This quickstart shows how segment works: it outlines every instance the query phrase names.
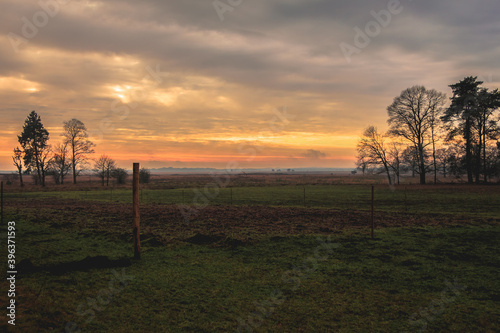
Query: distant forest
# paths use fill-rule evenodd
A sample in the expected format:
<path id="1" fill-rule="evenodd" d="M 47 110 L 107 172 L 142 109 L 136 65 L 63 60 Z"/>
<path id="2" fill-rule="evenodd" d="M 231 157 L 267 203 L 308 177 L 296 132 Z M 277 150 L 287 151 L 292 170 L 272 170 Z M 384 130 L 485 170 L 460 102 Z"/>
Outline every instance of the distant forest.
<path id="1" fill-rule="evenodd" d="M 500 176 L 500 129 L 498 125 L 499 120 L 500 96 L 498 89 L 492 91 L 480 86 L 484 83 L 473 76 L 465 78 L 456 84 L 449 85 L 453 94 L 449 101 L 444 93 L 433 90 L 429 90 L 422 86 L 414 86 L 401 92 L 387 108 L 389 129 L 386 133 L 380 133 L 375 126 L 367 126 L 357 145 L 357 168 L 363 173 L 385 173 L 389 184 L 399 183 L 400 174 L 409 172 L 420 178 L 420 184 L 425 184 L 431 175 L 435 184 L 438 180 L 438 175 L 445 177 L 466 178 L 468 183 L 486 183 Z"/>

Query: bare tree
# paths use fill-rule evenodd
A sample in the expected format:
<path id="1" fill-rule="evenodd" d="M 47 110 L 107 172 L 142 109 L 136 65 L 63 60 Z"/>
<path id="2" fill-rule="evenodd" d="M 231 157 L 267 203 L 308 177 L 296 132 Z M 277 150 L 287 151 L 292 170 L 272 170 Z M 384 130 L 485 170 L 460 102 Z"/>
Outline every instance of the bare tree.
<path id="1" fill-rule="evenodd" d="M 405 166 L 405 169 L 409 169 L 412 173 L 412 178 L 414 178 L 415 174 L 419 172 L 418 165 L 418 158 L 415 147 L 411 146 L 408 146 L 402 153 L 402 160 Z"/>
<path id="2" fill-rule="evenodd" d="M 94 165 L 94 169 L 93 169 L 96 175 L 100 178 L 102 182 L 102 186 L 104 186 L 106 180 L 106 185 L 109 186 L 109 179 L 110 179 L 112 175 L 112 171 L 116 168 L 116 162 L 106 155 L 101 155 L 101 157 L 96 160 L 95 159 Z"/>
<path id="3" fill-rule="evenodd" d="M 388 160 L 389 166 L 392 170 L 395 176 L 395 183 L 400 184 L 400 174 L 403 156 L 402 158 L 402 144 L 398 142 L 391 142 L 390 145 L 388 152 L 389 159 Z"/>
<path id="4" fill-rule="evenodd" d="M 50 145 L 46 149 L 41 152 L 40 159 L 40 169 L 42 173 L 42 185 L 45 186 L 45 178 L 49 170 L 53 160 L 52 149 Z"/>
<path id="5" fill-rule="evenodd" d="M 425 148 L 431 143 L 429 139 L 432 126 L 435 119 L 435 115 L 438 111 L 445 104 L 446 95 L 435 90 L 428 90 L 422 86 L 414 86 L 403 91 L 393 102 L 387 109 L 389 117 L 388 122 L 390 126 L 389 134 L 404 138 L 410 142 L 415 148 L 418 155 L 420 180 L 420 184 L 426 184 L 426 179 Z"/>
<path id="6" fill-rule="evenodd" d="M 68 143 L 65 141 L 57 145 L 55 149 L 52 161 L 52 168 L 55 174 L 57 180 L 60 184 L 64 184 L 64 179 L 71 169 L 72 164 L 70 162 L 67 150 Z"/>
<path id="7" fill-rule="evenodd" d="M 384 138 L 377 130 L 377 128 L 373 126 L 369 126 L 364 132 L 362 137 L 358 143 L 357 147 L 358 153 L 359 158 L 365 159 L 368 164 L 376 166 L 382 166 L 387 174 L 388 181 L 391 186 L 392 182 L 390 174 L 389 165 L 387 155 L 387 148 L 385 147 Z"/>
<path id="8" fill-rule="evenodd" d="M 13 162 L 16 167 L 18 171 L 20 182 L 20 186 L 22 187 L 24 186 L 23 179 L 23 161 L 22 152 L 17 146 L 14 150 L 14 155 L 12 156 Z"/>
<path id="9" fill-rule="evenodd" d="M 444 107 L 443 109 L 445 98 L 446 100 L 446 95 L 441 94 L 443 99 L 433 106 L 430 110 L 430 119 L 429 117 L 430 125 L 430 138 L 432 145 L 432 156 L 434 176 L 434 184 L 438 183 L 437 182 L 438 167 L 436 157 L 436 144 L 439 139 L 440 135 L 439 136 L 439 131 L 442 127 L 442 123 L 441 118 L 444 113 Z"/>
<path id="10" fill-rule="evenodd" d="M 88 155 L 94 153 L 93 147 L 96 146 L 88 138 L 87 130 L 84 124 L 80 120 L 76 119 L 72 119 L 69 121 L 64 122 L 64 133 L 62 134 L 65 138 L 65 141 L 69 146 L 71 153 L 71 161 L 73 177 L 73 182 L 75 185 L 78 173 L 77 167 L 83 165 L 86 161 L 88 159 Z"/>
<path id="11" fill-rule="evenodd" d="M 442 172 L 445 179 L 448 173 L 449 175 L 449 171 L 452 158 L 456 153 L 455 149 L 452 148 L 454 147 L 444 147 L 436 150 L 436 159 L 438 171 L 440 169 Z"/>
<path id="12" fill-rule="evenodd" d="M 367 169 L 369 165 L 370 164 L 366 161 L 366 157 L 364 156 L 357 156 L 357 159 L 355 163 L 357 168 L 358 169 L 362 171 L 363 175 L 365 175 Z"/>

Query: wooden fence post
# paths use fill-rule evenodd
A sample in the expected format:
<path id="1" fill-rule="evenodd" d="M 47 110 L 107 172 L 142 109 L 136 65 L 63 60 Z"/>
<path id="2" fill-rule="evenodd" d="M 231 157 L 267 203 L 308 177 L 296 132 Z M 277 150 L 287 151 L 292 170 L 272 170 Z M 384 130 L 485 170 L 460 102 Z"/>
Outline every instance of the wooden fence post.
<path id="1" fill-rule="evenodd" d="M 1 199 L 0 197 L 1 205 L 1 209 L 0 207 L 1 213 L 1 225 L 3 225 L 4 219 L 4 209 L 3 192 L 3 181 L 1 181 L 1 188 L 0 193 Z"/>
<path id="2" fill-rule="evenodd" d="M 141 250 L 140 245 L 140 223 L 139 200 L 139 163 L 134 163 L 133 166 L 133 228 L 134 250 L 134 259 L 140 259 L 140 254 Z"/>
<path id="3" fill-rule="evenodd" d="M 374 187 L 372 184 L 371 191 L 372 196 L 371 213 L 372 226 L 371 233 L 371 238 L 374 239 L 374 230 L 375 226 L 374 219 Z"/>

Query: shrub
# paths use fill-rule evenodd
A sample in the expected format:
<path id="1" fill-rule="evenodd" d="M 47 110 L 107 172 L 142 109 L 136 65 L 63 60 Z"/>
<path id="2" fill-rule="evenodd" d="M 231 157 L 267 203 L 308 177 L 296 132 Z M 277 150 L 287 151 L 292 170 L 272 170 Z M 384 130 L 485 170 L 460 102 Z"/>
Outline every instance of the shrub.
<path id="1" fill-rule="evenodd" d="M 125 184 L 127 179 L 128 175 L 127 171 L 121 168 L 117 168 L 112 171 L 112 177 L 116 179 L 118 185 L 119 184 Z"/>
<path id="2" fill-rule="evenodd" d="M 149 170 L 144 168 L 141 168 L 139 172 L 139 182 L 143 184 L 151 182 L 150 181 L 151 174 Z"/>

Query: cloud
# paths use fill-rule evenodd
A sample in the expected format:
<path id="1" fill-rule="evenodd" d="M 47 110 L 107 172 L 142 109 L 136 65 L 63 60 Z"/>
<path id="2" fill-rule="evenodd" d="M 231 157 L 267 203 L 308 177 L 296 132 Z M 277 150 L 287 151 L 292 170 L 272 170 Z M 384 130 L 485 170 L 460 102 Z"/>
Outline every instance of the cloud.
<path id="1" fill-rule="evenodd" d="M 311 159 L 321 159 L 326 157 L 327 155 L 324 153 L 320 151 L 312 149 L 308 149 L 306 153 L 302 154 L 303 157 Z"/>
<path id="2" fill-rule="evenodd" d="M 40 112 L 46 125 L 55 128 L 72 117 L 81 118 L 89 129 L 99 131 L 105 121 L 111 122 L 114 129 L 104 132 L 101 149 L 117 153 L 130 148 L 132 142 L 143 145 L 136 150 L 167 153 L 163 148 L 164 141 L 159 139 L 152 145 L 150 138 L 169 137 L 169 142 L 194 143 L 189 148 L 194 156 L 204 151 L 200 141 L 216 138 L 223 143 L 209 152 L 215 156 L 233 154 L 230 138 L 254 138 L 267 129 L 275 108 L 286 105 L 295 118 L 265 143 L 268 150 L 281 147 L 276 156 L 288 156 L 290 148 L 297 157 L 305 150 L 337 152 L 338 137 L 349 137 L 350 145 L 355 146 L 355 137 L 369 124 L 385 124 L 387 105 L 403 90 L 418 83 L 448 93 L 449 85 L 468 75 L 491 77 L 488 87 L 500 88 L 499 56 L 500 50 L 499 2 L 480 0 L 473 3 L 464 0 L 420 1 L 401 0 L 403 12 L 392 17 L 390 24 L 347 64 L 339 46 L 342 42 L 353 43 L 356 27 L 363 27 L 374 18 L 369 12 L 387 9 L 388 0 L 354 1 L 308 0 L 244 1 L 220 21 L 211 1 L 110 0 L 106 1 L 74 0 L 61 7 L 58 14 L 51 18 L 16 54 L 7 36 L 10 32 L 22 36 L 23 17 L 31 21 L 41 8 L 38 2 L 3 0 L 0 15 L 0 113 L 4 128 L 20 129 L 27 114 L 34 109 Z M 148 66 L 168 73 L 158 85 L 145 79 Z M 149 87 L 147 94 L 135 104 L 126 95 Z M 115 111 L 116 101 L 130 109 L 127 118 L 119 117 Z M 0 155 L 0 169 L 10 168 L 9 156 Z M 0 134 L 0 139 L 9 147 L 16 144 L 15 139 Z M 310 142 L 314 136 L 322 138 L 321 142 Z"/>

